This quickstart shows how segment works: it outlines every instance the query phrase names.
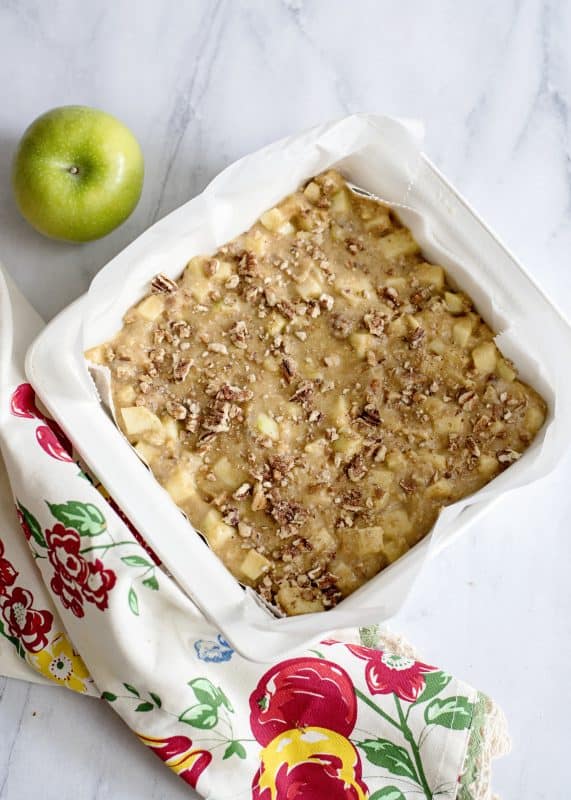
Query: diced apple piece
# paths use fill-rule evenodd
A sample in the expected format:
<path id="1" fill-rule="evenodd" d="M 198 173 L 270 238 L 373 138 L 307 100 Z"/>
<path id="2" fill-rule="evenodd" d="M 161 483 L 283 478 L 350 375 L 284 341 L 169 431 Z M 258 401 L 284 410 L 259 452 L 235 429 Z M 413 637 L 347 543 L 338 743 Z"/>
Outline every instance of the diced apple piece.
<path id="1" fill-rule="evenodd" d="M 284 584 L 277 593 L 277 601 L 286 613 L 290 615 L 295 615 L 308 613 L 322 611 L 324 607 L 320 599 L 307 600 L 302 597 L 300 588 L 289 584 Z"/>
<path id="2" fill-rule="evenodd" d="M 222 457 L 216 461 L 212 468 L 212 471 L 219 481 L 225 485 L 228 489 L 234 490 L 243 483 L 246 475 L 244 471 L 238 469 L 230 463 L 229 459 L 225 456 Z"/>
<path id="3" fill-rule="evenodd" d="M 85 354 L 85 358 L 90 362 L 94 364 L 105 364 L 107 360 L 105 354 L 103 346 L 97 346 L 88 350 Z"/>
<path id="4" fill-rule="evenodd" d="M 406 460 L 405 456 L 401 452 L 397 450 L 392 451 L 388 452 L 385 461 L 386 466 L 389 470 L 393 471 L 398 471 L 404 469 L 406 465 Z"/>
<path id="5" fill-rule="evenodd" d="M 477 346 L 472 351 L 472 356 L 475 368 L 481 374 L 491 374 L 495 369 L 497 361 L 497 351 L 494 343 L 490 341 L 488 342 L 484 342 Z"/>
<path id="6" fill-rule="evenodd" d="M 163 431 L 165 438 L 171 441 L 177 441 L 179 436 L 179 428 L 176 420 L 169 416 L 164 416 L 161 421 Z"/>
<path id="7" fill-rule="evenodd" d="M 323 283 L 313 275 L 309 275 L 305 280 L 297 285 L 297 291 L 304 300 L 308 300 L 318 298 L 324 291 Z"/>
<path id="8" fill-rule="evenodd" d="M 312 532 L 307 536 L 312 546 L 314 551 L 319 553 L 335 551 L 337 545 L 334 538 L 331 535 L 325 528 L 321 528 Z"/>
<path id="9" fill-rule="evenodd" d="M 118 388 L 116 392 L 116 400 L 118 403 L 133 404 L 135 402 L 137 395 L 134 387 L 130 385 L 126 385 Z"/>
<path id="10" fill-rule="evenodd" d="M 391 470 L 385 467 L 374 467 L 369 471 L 368 478 L 369 482 L 381 488 L 386 492 L 388 492 L 392 486 L 395 480 L 395 475 Z"/>
<path id="11" fill-rule="evenodd" d="M 288 221 L 281 210 L 276 207 L 265 212 L 260 218 L 261 224 L 268 230 L 272 232 L 278 232 L 281 227 L 285 225 Z"/>
<path id="12" fill-rule="evenodd" d="M 437 417 L 434 421 L 434 428 L 436 432 L 444 435 L 451 433 L 460 433 L 463 429 L 464 422 L 461 414 L 450 414 L 452 413 Z"/>
<path id="13" fill-rule="evenodd" d="M 351 536 L 360 556 L 365 556 L 380 553 L 383 545 L 384 532 L 382 527 L 377 526 L 372 527 L 358 528 L 351 530 Z"/>
<path id="14" fill-rule="evenodd" d="M 349 461 L 362 447 L 362 438 L 358 436 L 354 436 L 342 434 L 339 438 L 334 441 L 332 446 L 335 452 L 343 455 Z"/>
<path id="15" fill-rule="evenodd" d="M 392 563 L 402 556 L 410 547 L 404 538 L 399 536 L 392 536 L 388 534 L 385 537 L 383 545 L 383 552 L 389 562 Z"/>
<path id="16" fill-rule="evenodd" d="M 275 336 L 282 332 L 286 325 L 286 321 L 284 317 L 279 314 L 275 312 L 271 312 L 267 319 L 266 324 L 266 330 L 271 336 Z"/>
<path id="17" fill-rule="evenodd" d="M 403 336 L 406 334 L 407 330 L 406 322 L 403 316 L 399 316 L 390 322 L 389 327 L 389 333 L 394 336 Z"/>
<path id="18" fill-rule="evenodd" d="M 427 263 L 424 263 L 417 266 L 415 272 L 416 276 L 421 283 L 432 285 L 439 289 L 443 289 L 445 278 L 445 274 L 443 268 L 439 266 Z"/>
<path id="19" fill-rule="evenodd" d="M 447 347 L 445 343 L 440 339 L 434 339 L 429 342 L 428 349 L 436 355 L 443 355 L 446 351 Z"/>
<path id="20" fill-rule="evenodd" d="M 235 272 L 235 267 L 231 262 L 223 260 L 218 260 L 218 265 L 213 277 L 217 282 L 224 282 L 228 280 Z"/>
<path id="21" fill-rule="evenodd" d="M 136 436 L 152 430 L 156 431 L 161 430 L 161 422 L 157 415 L 152 412 L 144 406 L 133 406 L 120 409 L 127 435 L 132 436 Z"/>
<path id="22" fill-rule="evenodd" d="M 159 448 L 141 440 L 135 447 L 136 451 L 141 458 L 146 464 L 150 464 L 154 458 L 161 453 Z"/>
<path id="23" fill-rule="evenodd" d="M 447 310 L 452 314 L 460 314 L 464 313 L 469 305 L 466 301 L 466 299 L 461 293 L 449 292 L 445 292 L 444 297 Z"/>
<path id="24" fill-rule="evenodd" d="M 345 189 L 341 189 L 332 196 L 330 209 L 333 214 L 347 214 L 350 210 L 351 206 L 347 192 Z"/>
<path id="25" fill-rule="evenodd" d="M 385 258 L 389 259 L 393 259 L 414 254 L 419 251 L 419 246 L 407 229 L 403 228 L 387 235 L 378 240 L 378 247 Z"/>
<path id="26" fill-rule="evenodd" d="M 269 356 L 262 361 L 263 368 L 269 372 L 276 373 L 280 370 L 279 363 L 274 356 Z"/>
<path id="27" fill-rule="evenodd" d="M 331 411 L 331 417 L 336 428 L 343 428 L 347 423 L 349 418 L 348 415 L 348 403 L 346 397 L 343 395 L 339 395 L 334 402 Z"/>
<path id="28" fill-rule="evenodd" d="M 200 526 L 200 530 L 206 537 L 210 546 L 214 551 L 218 551 L 232 538 L 236 531 L 233 527 L 225 523 L 222 518 L 220 512 L 215 509 L 210 509 L 206 514 Z"/>
<path id="29" fill-rule="evenodd" d="M 280 433 L 278 425 L 275 420 L 263 412 L 258 414 L 255 424 L 258 431 L 263 435 L 269 437 L 275 441 L 279 440 Z"/>
<path id="30" fill-rule="evenodd" d="M 456 344 L 461 347 L 466 347 L 472 333 L 473 325 L 473 320 L 468 316 L 463 316 L 453 325 L 453 339 Z"/>
<path id="31" fill-rule="evenodd" d="M 530 405 L 525 413 L 524 424 L 529 432 L 534 435 L 543 426 L 545 419 L 545 415 L 542 409 L 535 405 Z"/>
<path id="32" fill-rule="evenodd" d="M 254 232 L 245 237 L 244 244 L 246 250 L 251 251 L 258 256 L 263 256 L 266 252 L 268 248 L 268 238 L 261 230 L 255 230 Z"/>
<path id="33" fill-rule="evenodd" d="M 404 291 L 407 285 L 407 281 L 405 277 L 399 276 L 385 278 L 385 284 L 387 287 L 396 289 L 399 292 Z"/>
<path id="34" fill-rule="evenodd" d="M 352 568 L 344 561 L 337 561 L 331 566 L 330 571 L 334 574 L 337 579 L 337 587 L 345 594 L 349 594 L 357 588 L 360 582 Z"/>
<path id="35" fill-rule="evenodd" d="M 370 334 L 362 332 L 352 332 L 349 337 L 349 342 L 360 358 L 365 358 L 368 351 L 374 349 L 375 343 L 375 337 Z"/>
<path id="36" fill-rule="evenodd" d="M 259 577 L 270 569 L 271 563 L 267 558 L 254 549 L 250 549 L 241 564 L 240 568 L 245 577 L 252 581 L 256 581 Z"/>
<path id="37" fill-rule="evenodd" d="M 138 314 L 148 321 L 153 321 L 161 315 L 164 309 L 164 300 L 160 295 L 154 294 L 156 295 L 151 295 L 139 303 L 136 308 Z"/>
<path id="38" fill-rule="evenodd" d="M 504 358 L 499 358 L 496 367 L 496 371 L 499 377 L 508 382 L 513 382 L 517 376 L 516 371 L 512 367 Z"/>
<path id="39" fill-rule="evenodd" d="M 427 489 L 426 494 L 430 498 L 438 500 L 444 500 L 452 497 L 454 487 L 451 481 L 443 478 L 437 481 Z"/>
<path id="40" fill-rule="evenodd" d="M 331 227 L 331 236 L 334 241 L 341 242 L 346 238 L 346 233 L 344 229 L 340 226 L 332 222 Z"/>
<path id="41" fill-rule="evenodd" d="M 321 195 L 321 190 L 318 184 L 312 181 L 304 188 L 304 194 L 307 199 L 312 203 L 316 203 L 320 199 Z"/>
<path id="42" fill-rule="evenodd" d="M 392 224 L 388 210 L 386 212 L 376 215 L 365 222 L 364 226 L 366 230 L 374 234 L 383 234 L 391 228 Z"/>
<path id="43" fill-rule="evenodd" d="M 188 288 L 196 301 L 200 303 L 206 302 L 212 289 L 212 285 L 210 279 L 205 275 L 204 268 L 207 259 L 201 256 L 199 256 L 190 260 L 185 269 L 183 280 L 184 286 Z"/>
<path id="44" fill-rule="evenodd" d="M 487 479 L 489 479 L 499 472 L 499 463 L 495 457 L 486 454 L 482 454 L 479 459 L 478 464 L 478 472 Z"/>
<path id="45" fill-rule="evenodd" d="M 188 467 L 178 466 L 171 474 L 165 484 L 165 488 L 175 503 L 180 505 L 197 494 L 194 473 Z"/>

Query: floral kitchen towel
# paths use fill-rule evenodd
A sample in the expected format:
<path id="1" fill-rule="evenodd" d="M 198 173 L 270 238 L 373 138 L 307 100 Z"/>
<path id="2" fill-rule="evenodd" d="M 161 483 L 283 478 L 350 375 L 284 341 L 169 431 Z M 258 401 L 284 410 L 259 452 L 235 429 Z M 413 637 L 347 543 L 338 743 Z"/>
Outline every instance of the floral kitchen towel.
<path id="1" fill-rule="evenodd" d="M 410 800 L 420 798 L 487 797 L 488 787 L 480 780 L 491 707 L 478 692 L 441 669 L 418 660 L 398 642 L 386 643 L 373 628 L 333 635 L 272 664 L 251 663 L 237 655 L 162 569 L 154 555 L 99 484 L 76 464 L 67 435 L 46 415 L 24 378 L 13 346 L 9 365 L 0 362 L 0 442 L 21 528 L 19 537 L 13 528 L 0 531 L 0 636 L 26 665 L 45 678 L 80 692 L 100 696 L 122 717 L 139 739 L 202 796 L 219 800 L 244 797 L 259 800 Z M 24 330 L 25 315 L 14 313 L 13 329 Z M 12 295 L 0 284 L 0 302 Z M 4 335 L 6 319 L 0 317 L 0 335 Z"/>

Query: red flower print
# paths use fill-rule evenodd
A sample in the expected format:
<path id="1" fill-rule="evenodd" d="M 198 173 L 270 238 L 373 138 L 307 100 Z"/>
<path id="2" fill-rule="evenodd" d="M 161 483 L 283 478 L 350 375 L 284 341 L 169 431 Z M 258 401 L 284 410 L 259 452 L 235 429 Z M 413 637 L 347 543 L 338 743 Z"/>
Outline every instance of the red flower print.
<path id="1" fill-rule="evenodd" d="M 178 735 L 165 738 L 157 738 L 138 734 L 141 741 L 147 746 L 171 769 L 184 781 L 195 788 L 202 773 L 212 760 L 212 756 L 207 750 L 193 750 L 193 743 L 190 738 Z"/>
<path id="2" fill-rule="evenodd" d="M 267 745 L 275 736 L 289 729 L 310 726 L 319 726 L 333 730 L 347 737 L 352 731 L 356 720 L 357 708 L 354 688 L 350 677 L 342 667 L 325 659 L 308 657 L 290 659 L 276 664 L 264 674 L 250 697 L 250 725 L 255 738 L 263 745 Z"/>
<path id="3" fill-rule="evenodd" d="M 13 585 L 18 574 L 10 562 L 4 556 L 4 545 L 1 539 L 0 541 L 0 596 L 4 595 L 7 588 Z"/>
<path id="4" fill-rule="evenodd" d="M 48 548 L 48 557 L 55 571 L 50 584 L 53 592 L 59 596 L 63 606 L 71 610 L 76 617 L 84 617 L 84 601 L 92 603 L 101 610 L 108 608 L 108 593 L 116 584 L 116 577 L 113 571 L 104 568 L 103 562 L 98 559 L 89 563 L 80 552 L 81 539 L 77 531 L 65 528 L 62 524 L 56 524 L 52 530 L 45 531 Z"/>
<path id="5" fill-rule="evenodd" d="M 44 451 L 53 458 L 60 461 L 71 462 L 74 460 L 68 451 L 64 447 L 58 437 L 48 425 L 40 425 L 36 430 L 36 437 L 38 442 Z"/>
<path id="6" fill-rule="evenodd" d="M 74 529 L 66 529 L 62 524 L 56 524 L 52 531 L 46 531 L 46 540 L 49 548 L 48 557 L 55 571 L 50 584 L 53 592 L 59 596 L 64 607 L 70 609 L 76 617 L 84 617 L 82 588 L 88 578 L 89 570 L 89 564 L 80 553 L 81 542 L 79 534 Z"/>
<path id="7" fill-rule="evenodd" d="M 47 634 L 52 627 L 53 615 L 47 610 L 38 611 L 32 607 L 33 595 L 27 590 L 17 587 L 4 599 L 2 610 L 2 616 L 6 625 L 6 632 L 19 640 L 25 649 L 31 652 L 37 652 L 43 649 L 48 643 Z"/>
<path id="8" fill-rule="evenodd" d="M 94 604 L 101 610 L 105 610 L 108 606 L 108 592 L 115 586 L 116 580 L 116 575 L 112 570 L 104 568 L 103 562 L 97 559 L 95 561 L 88 564 L 89 573 L 82 588 L 85 599 Z"/>
<path id="9" fill-rule="evenodd" d="M 413 702 L 417 699 L 424 687 L 425 683 L 424 674 L 433 671 L 437 668 L 411 658 L 356 645 L 347 645 L 348 649 L 354 654 L 367 662 L 365 670 L 365 675 L 368 688 L 371 694 L 396 694 L 399 698 L 408 702 Z"/>
<path id="10" fill-rule="evenodd" d="M 18 386 L 11 397 L 11 413 L 16 416 L 24 418 L 36 418 L 43 419 L 43 416 L 37 407 L 35 401 L 35 394 L 34 390 L 30 384 L 25 383 Z"/>

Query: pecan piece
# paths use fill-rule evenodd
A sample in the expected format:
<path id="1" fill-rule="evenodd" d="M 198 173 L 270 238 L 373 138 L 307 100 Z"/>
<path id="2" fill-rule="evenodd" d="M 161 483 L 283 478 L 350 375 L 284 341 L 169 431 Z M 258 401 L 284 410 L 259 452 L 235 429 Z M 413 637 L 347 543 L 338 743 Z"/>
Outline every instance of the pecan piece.
<path id="1" fill-rule="evenodd" d="M 167 276 L 162 273 L 158 273 L 151 281 L 151 289 L 152 293 L 159 294 L 163 293 L 168 294 L 176 292 L 178 289 L 177 283 Z"/>

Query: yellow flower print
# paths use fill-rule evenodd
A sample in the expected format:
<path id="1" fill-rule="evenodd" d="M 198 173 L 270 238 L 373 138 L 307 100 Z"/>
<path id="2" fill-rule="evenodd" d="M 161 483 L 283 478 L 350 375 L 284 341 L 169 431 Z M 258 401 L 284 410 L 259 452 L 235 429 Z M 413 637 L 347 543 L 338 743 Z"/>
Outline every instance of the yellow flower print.
<path id="1" fill-rule="evenodd" d="M 56 683 L 74 691 L 82 693 L 88 690 L 84 680 L 89 678 L 89 673 L 81 658 L 73 648 L 65 634 L 59 633 L 50 645 L 37 654 L 32 656 L 33 665 L 42 675 Z"/>

